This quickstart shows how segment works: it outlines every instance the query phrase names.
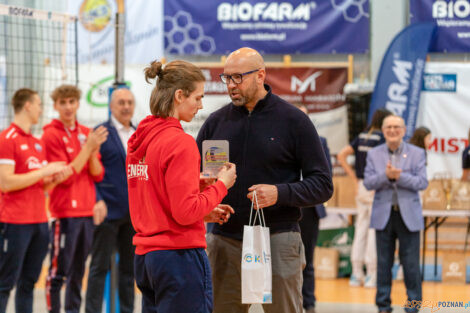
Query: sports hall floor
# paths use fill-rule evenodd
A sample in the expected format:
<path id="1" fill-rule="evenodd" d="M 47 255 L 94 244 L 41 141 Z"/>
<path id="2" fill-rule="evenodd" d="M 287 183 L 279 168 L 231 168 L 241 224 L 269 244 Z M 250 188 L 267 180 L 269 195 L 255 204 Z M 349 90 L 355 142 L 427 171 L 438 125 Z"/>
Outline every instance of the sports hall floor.
<path id="1" fill-rule="evenodd" d="M 343 278 L 332 280 L 317 280 L 316 292 L 317 296 L 317 313 L 376 313 L 377 310 L 374 304 L 375 289 L 357 288 L 350 287 L 348 283 L 348 279 Z M 434 301 L 462 301 L 464 304 L 470 302 L 470 285 L 449 285 L 438 282 L 424 282 L 423 287 L 423 299 Z M 404 285 L 402 281 L 394 281 L 392 289 L 392 299 L 394 307 L 393 312 L 404 312 L 402 305 L 406 298 Z M 34 312 L 40 313 L 47 312 L 46 309 L 44 283 L 44 272 L 35 291 Z M 451 313 L 455 313 L 470 312 L 470 308 L 437 308 L 433 309 L 429 308 L 424 308 L 419 312 L 430 313 L 428 312 Z M 136 303 L 136 313 L 140 312 L 140 304 L 141 296 L 137 292 Z M 13 302 L 13 298 L 10 297 L 7 313 L 14 313 Z M 250 313 L 263 313 L 261 306 L 255 306 L 251 308 Z"/>

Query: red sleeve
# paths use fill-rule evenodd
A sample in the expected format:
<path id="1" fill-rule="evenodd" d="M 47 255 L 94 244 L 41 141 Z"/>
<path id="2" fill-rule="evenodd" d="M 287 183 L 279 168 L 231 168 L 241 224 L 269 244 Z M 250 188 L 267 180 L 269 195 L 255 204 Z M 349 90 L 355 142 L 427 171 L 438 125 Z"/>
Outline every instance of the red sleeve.
<path id="1" fill-rule="evenodd" d="M 16 165 L 15 164 L 15 144 L 13 140 L 11 139 L 7 139 L 3 134 L 0 138 L 0 148 L 1 146 L 0 153 L 0 164 Z"/>
<path id="2" fill-rule="evenodd" d="M 221 181 L 207 188 L 201 193 L 199 190 L 199 177 L 200 161 L 199 152 L 195 141 L 190 135 L 186 135 L 176 142 L 176 141 L 164 163 L 166 166 L 165 179 L 166 189 L 169 200 L 173 218 L 181 225 L 189 225 L 201 220 L 220 203 L 227 193 L 225 186 Z"/>
<path id="3" fill-rule="evenodd" d="M 93 180 L 93 181 L 97 182 L 101 182 L 103 180 L 105 172 L 105 169 L 101 161 L 101 155 L 99 152 L 97 155 L 98 160 L 102 169 L 102 170 L 100 174 L 95 176 L 92 176 Z"/>
<path id="4" fill-rule="evenodd" d="M 50 130 L 45 130 L 41 139 L 43 141 L 45 148 L 47 161 L 50 162 L 62 161 L 68 164 L 71 162 L 66 152 L 65 146 L 61 138 L 56 135 Z M 75 180 L 77 173 L 73 169 L 73 174 L 66 180 L 60 184 L 69 185 Z"/>

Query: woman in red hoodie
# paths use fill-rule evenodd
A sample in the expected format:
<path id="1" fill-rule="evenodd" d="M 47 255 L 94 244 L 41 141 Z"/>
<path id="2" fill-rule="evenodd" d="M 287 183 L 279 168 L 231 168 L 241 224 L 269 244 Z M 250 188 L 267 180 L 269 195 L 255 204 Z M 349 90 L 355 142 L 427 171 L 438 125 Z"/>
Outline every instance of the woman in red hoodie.
<path id="1" fill-rule="evenodd" d="M 137 284 L 143 295 L 142 312 L 175 313 L 212 313 L 212 287 L 210 266 L 205 251 L 206 246 L 204 221 L 225 223 L 233 210 L 229 206 L 219 205 L 236 179 L 235 165 L 229 163 L 219 171 L 217 183 L 200 190 L 200 155 L 194 138 L 183 131 L 180 121 L 190 122 L 202 106 L 205 79 L 200 69 L 190 63 L 182 61 L 172 61 L 163 68 L 161 62 L 153 62 L 145 71 L 146 79 L 158 77 L 156 86 L 151 93 L 150 108 L 152 114 L 142 121 L 128 143 L 127 170 L 130 212 L 132 223 L 136 231 L 133 242 L 136 246 L 135 273 Z"/>

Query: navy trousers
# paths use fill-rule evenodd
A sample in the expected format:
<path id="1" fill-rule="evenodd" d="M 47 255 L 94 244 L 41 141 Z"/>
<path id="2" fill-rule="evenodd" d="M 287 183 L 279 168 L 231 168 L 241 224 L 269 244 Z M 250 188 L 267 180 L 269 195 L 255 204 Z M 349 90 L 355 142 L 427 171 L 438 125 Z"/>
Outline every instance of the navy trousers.
<path id="1" fill-rule="evenodd" d="M 88 286 L 86 294 L 86 312 L 91 313 L 102 312 L 103 295 L 106 276 L 111 264 L 111 255 L 115 250 L 119 254 L 118 271 L 119 304 L 121 313 L 132 313 L 134 308 L 134 247 L 132 244 L 132 239 L 135 233 L 129 217 L 120 219 L 105 221 L 95 228 L 92 247 L 92 256 L 88 280 Z"/>
<path id="2" fill-rule="evenodd" d="M 30 224 L 18 224 L 0 223 L 0 313 L 6 312 L 6 308 L 10 292 L 16 284 L 15 308 L 17 313 L 32 313 L 33 293 L 34 286 L 41 272 L 43 261 L 47 253 L 48 245 L 48 227 L 47 223 Z"/>
<path id="3" fill-rule="evenodd" d="M 211 274 L 209 262 L 205 250 L 201 248 L 195 249 L 167 250 L 152 251 L 144 255 L 135 255 L 135 275 L 137 284 L 142 293 L 142 313 L 211 313 L 213 308 L 213 300 Z"/>
<path id="4" fill-rule="evenodd" d="M 422 289 L 419 264 L 420 244 L 420 231 L 413 232 L 409 231 L 402 219 L 400 212 L 392 210 L 390 218 L 384 230 L 376 230 L 377 262 L 377 284 L 376 303 L 380 311 L 392 312 L 391 303 L 392 270 L 397 238 L 399 243 L 399 256 L 404 272 L 404 280 L 407 292 L 408 299 L 410 302 L 414 300 L 418 301 L 422 301 Z M 416 308 L 410 309 L 406 308 L 405 312 L 418 312 Z"/>
<path id="5" fill-rule="evenodd" d="M 51 250 L 50 255 L 51 263 L 48 274 L 46 285 L 46 291 L 48 310 L 52 313 L 61 313 L 60 290 L 66 280 L 65 313 L 79 313 L 81 301 L 81 289 L 85 266 L 85 262 L 91 247 L 94 228 L 92 217 L 75 217 L 73 218 L 62 218 L 53 221 L 51 227 Z"/>
<path id="6" fill-rule="evenodd" d="M 303 302 L 303 306 L 306 310 L 315 307 L 316 298 L 315 297 L 315 281 L 313 261 L 315 247 L 317 242 L 319 230 L 319 218 L 314 207 L 309 208 L 302 208 L 302 218 L 299 223 L 301 231 L 301 236 L 305 249 L 306 266 L 303 271 L 303 284 L 302 288 Z"/>

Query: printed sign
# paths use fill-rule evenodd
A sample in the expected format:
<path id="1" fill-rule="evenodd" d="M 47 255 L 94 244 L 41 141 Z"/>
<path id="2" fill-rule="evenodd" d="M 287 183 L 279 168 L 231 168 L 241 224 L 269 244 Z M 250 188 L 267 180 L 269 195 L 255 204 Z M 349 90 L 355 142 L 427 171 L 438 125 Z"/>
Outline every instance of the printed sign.
<path id="1" fill-rule="evenodd" d="M 249 46 L 265 53 L 367 53 L 369 48 L 369 0 L 346 1 L 342 0 L 321 0 L 262 1 L 258 0 L 236 1 L 207 1 L 173 0 L 165 2 L 164 9 L 165 53 L 176 54 L 194 54 L 198 55 L 225 54 L 244 46 Z"/>
<path id="2" fill-rule="evenodd" d="M 437 30 L 435 39 L 430 48 L 431 52 L 470 52 L 470 0 L 410 0 L 410 11 L 411 23 L 432 22 L 437 25 Z"/>

